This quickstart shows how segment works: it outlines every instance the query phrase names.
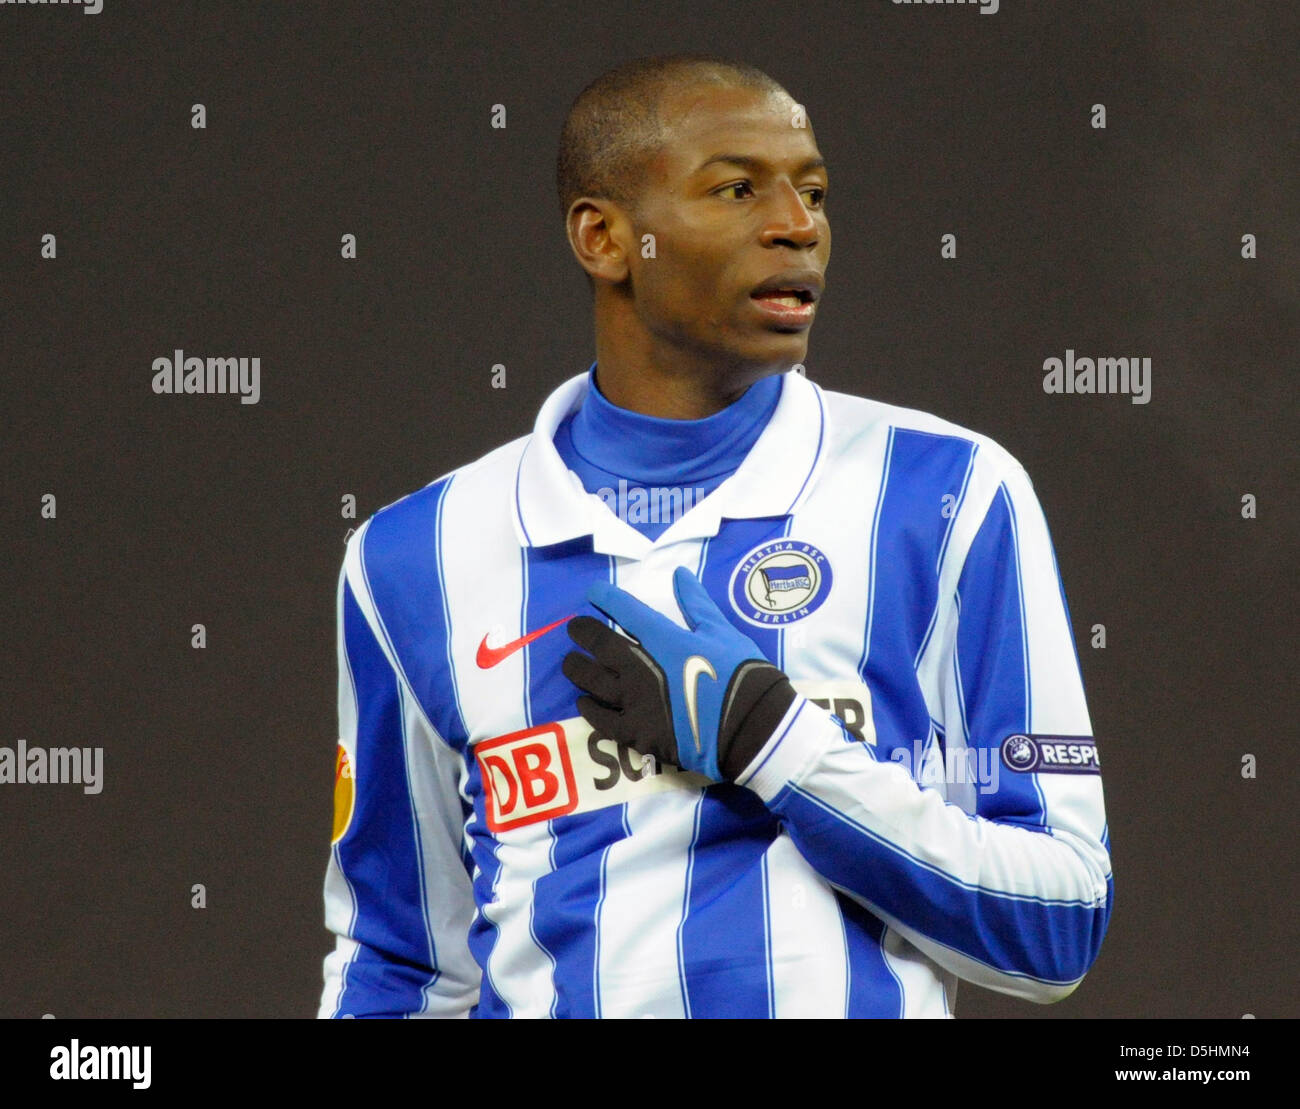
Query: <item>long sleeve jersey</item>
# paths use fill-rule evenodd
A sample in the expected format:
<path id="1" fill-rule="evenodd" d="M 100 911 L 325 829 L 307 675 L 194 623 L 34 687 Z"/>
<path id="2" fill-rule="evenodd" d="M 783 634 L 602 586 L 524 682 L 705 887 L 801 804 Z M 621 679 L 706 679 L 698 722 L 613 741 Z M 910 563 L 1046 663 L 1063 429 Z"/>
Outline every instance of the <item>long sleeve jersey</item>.
<path id="1" fill-rule="evenodd" d="M 771 418 L 737 470 L 653 539 L 632 527 L 566 468 L 552 439 L 591 385 L 588 373 L 569 379 L 545 401 L 532 432 L 373 515 L 350 539 L 338 588 L 339 723 L 334 839 L 325 879 L 326 925 L 338 938 L 326 960 L 319 1016 L 788 1017 L 951 1016 L 959 978 L 1037 1002 L 1070 994 L 1098 956 L 1114 895 L 1099 762 L 1048 526 L 1024 469 L 993 440 L 926 414 L 827 390 L 789 371 Z M 800 697 L 737 783 L 719 783 L 641 760 L 586 725 L 560 662 L 571 646 L 562 628 L 594 580 L 609 580 L 680 622 L 670 579 L 681 565 L 694 571 L 726 616 L 790 677 Z"/>

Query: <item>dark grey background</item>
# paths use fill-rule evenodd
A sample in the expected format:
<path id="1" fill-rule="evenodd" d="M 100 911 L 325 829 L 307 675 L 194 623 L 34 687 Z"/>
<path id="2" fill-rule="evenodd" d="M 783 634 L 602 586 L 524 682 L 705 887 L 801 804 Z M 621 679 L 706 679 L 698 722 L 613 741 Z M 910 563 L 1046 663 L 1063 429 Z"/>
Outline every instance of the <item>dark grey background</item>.
<path id="1" fill-rule="evenodd" d="M 1300 262 L 1295 62 L 1300 22 L 1294 3 L 1003 3 L 1001 12 L 887 3 L 737 6 L 719 4 L 105 3 L 97 17 L 71 7 L 0 7 L 0 321 L 4 487 L 0 744 L 104 746 L 105 789 L 0 785 L 0 1016 L 312 1016 L 329 939 L 321 922 L 335 743 L 334 589 L 347 529 L 339 498 L 354 492 L 362 517 L 530 428 L 540 400 L 594 357 L 588 293 L 564 240 L 553 194 L 554 149 L 564 112 L 586 82 L 627 57 L 674 50 L 715 50 L 764 67 L 805 104 L 830 168 L 833 258 L 807 365 L 822 386 L 928 410 L 995 437 L 1028 467 L 1052 527 L 1102 755 L 1117 888 L 1111 928 L 1096 967 L 1072 998 L 1046 1009 L 963 986 L 961 1016 L 1296 1016 L 1296 364 Z M 262 401 L 153 395 L 151 361 L 175 350 L 262 358 Z M 1152 400 L 1044 394 L 1041 362 L 1066 351 L 1153 358 Z M 958 234 L 959 260 L 939 259 L 942 233 Z M 58 235 L 57 261 L 38 258 L 43 233 Z M 190 649 L 192 623 L 208 625 L 208 649 Z M 338 256 L 345 232 L 360 240 L 356 262 Z M 1259 236 L 1259 259 L 1239 257 L 1245 232 Z M 39 518 L 45 492 L 58 495 L 57 521 Z M 489 388 L 495 362 L 508 366 L 508 390 Z M 1088 647 L 1092 624 L 1107 625 L 1106 650 Z M 194 102 L 207 105 L 208 129 L 190 129 Z M 1259 497 L 1258 520 L 1239 515 L 1245 492 Z M 190 885 L 202 882 L 209 907 L 190 909 Z M 1109 111 L 1105 132 L 1088 126 L 1096 102 Z M 1258 778 L 1242 780 L 1242 754 L 1258 757 Z M 488 126 L 495 103 L 508 107 L 507 129 Z"/>

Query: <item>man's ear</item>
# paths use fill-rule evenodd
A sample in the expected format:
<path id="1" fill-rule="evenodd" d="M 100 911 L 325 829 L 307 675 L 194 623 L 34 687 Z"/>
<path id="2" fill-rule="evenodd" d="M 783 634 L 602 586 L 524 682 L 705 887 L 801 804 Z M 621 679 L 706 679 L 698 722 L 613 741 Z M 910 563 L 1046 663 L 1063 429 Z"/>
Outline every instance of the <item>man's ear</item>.
<path id="1" fill-rule="evenodd" d="M 569 210 L 566 221 L 566 232 L 571 249 L 590 280 L 599 279 L 614 284 L 621 284 L 629 274 L 627 249 L 632 231 L 630 220 L 617 204 L 605 198 L 582 197 L 574 201 Z"/>

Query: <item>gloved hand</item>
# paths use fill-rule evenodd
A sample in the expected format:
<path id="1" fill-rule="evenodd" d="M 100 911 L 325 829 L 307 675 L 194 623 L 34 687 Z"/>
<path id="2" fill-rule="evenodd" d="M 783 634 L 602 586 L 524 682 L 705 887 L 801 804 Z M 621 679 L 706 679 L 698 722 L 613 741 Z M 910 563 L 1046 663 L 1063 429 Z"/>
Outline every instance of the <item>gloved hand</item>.
<path id="1" fill-rule="evenodd" d="M 572 650 L 562 662 L 563 673 L 588 695 L 578 697 L 577 709 L 593 728 L 618 743 L 720 782 L 738 777 L 766 743 L 797 696 L 785 674 L 767 661 L 755 643 L 728 622 L 697 578 L 687 568 L 676 569 L 673 579 L 675 597 L 690 630 L 684 629 L 627 592 L 602 581 L 591 586 L 586 599 L 636 638 L 633 642 L 593 617 L 575 616 L 566 626 L 571 639 L 594 657 Z"/>

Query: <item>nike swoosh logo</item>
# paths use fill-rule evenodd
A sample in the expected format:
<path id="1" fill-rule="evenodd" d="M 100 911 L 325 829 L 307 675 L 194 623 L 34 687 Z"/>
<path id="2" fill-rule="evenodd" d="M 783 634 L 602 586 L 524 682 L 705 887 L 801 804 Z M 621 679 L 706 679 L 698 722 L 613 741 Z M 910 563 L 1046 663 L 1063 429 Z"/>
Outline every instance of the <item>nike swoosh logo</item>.
<path id="1" fill-rule="evenodd" d="M 698 681 L 701 675 L 706 675 L 716 681 L 717 677 L 715 672 L 708 660 L 698 655 L 692 655 L 685 662 L 683 668 L 683 679 L 688 717 L 697 754 L 701 752 L 698 721 Z"/>
<path id="2" fill-rule="evenodd" d="M 518 650 L 571 619 L 576 614 L 571 614 L 499 647 L 489 647 L 486 634 L 478 647 L 476 658 L 477 665 L 481 670 L 493 667 Z"/>

